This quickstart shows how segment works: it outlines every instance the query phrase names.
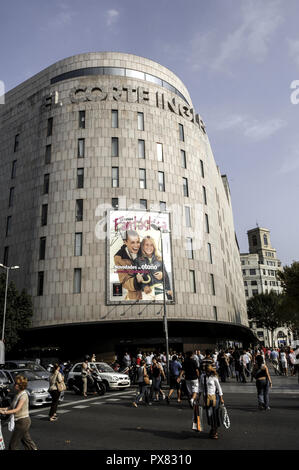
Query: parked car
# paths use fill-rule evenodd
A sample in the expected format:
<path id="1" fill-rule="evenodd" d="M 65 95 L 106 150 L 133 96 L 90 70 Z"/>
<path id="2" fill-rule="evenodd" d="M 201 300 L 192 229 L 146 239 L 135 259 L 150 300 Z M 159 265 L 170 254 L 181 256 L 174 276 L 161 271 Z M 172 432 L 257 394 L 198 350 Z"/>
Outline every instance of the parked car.
<path id="1" fill-rule="evenodd" d="M 4 369 L 28 369 L 33 371 L 40 378 L 45 380 L 49 380 L 50 374 L 45 368 L 33 361 L 27 360 L 10 360 L 5 362 Z"/>
<path id="2" fill-rule="evenodd" d="M 102 379 L 105 385 L 107 390 L 121 389 L 126 388 L 130 386 L 130 379 L 128 375 L 119 373 L 114 371 L 111 366 L 104 362 L 93 362 L 88 364 L 91 369 L 95 369 Z M 68 388 L 72 389 L 74 383 L 75 377 L 81 377 L 82 362 L 73 365 L 68 374 L 68 380 L 67 382 Z"/>
<path id="3" fill-rule="evenodd" d="M 3 372 L 7 377 L 10 390 L 9 395 L 12 398 L 15 394 L 14 384 L 15 382 L 15 377 L 18 375 L 22 375 L 28 379 L 28 384 L 26 390 L 27 394 L 28 392 L 30 406 L 40 406 L 46 404 L 51 403 L 52 399 L 48 391 L 49 387 L 49 381 L 42 379 L 29 369 L 13 369 L 15 370 L 2 369 L 1 372 Z M 64 392 L 62 392 L 59 401 L 63 401 L 64 397 Z"/>

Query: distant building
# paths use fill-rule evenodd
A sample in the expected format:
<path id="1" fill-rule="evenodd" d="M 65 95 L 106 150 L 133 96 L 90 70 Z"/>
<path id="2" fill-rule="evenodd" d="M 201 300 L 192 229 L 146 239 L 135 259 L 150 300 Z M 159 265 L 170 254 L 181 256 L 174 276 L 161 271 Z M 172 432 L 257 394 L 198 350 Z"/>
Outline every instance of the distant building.
<path id="1" fill-rule="evenodd" d="M 270 237 L 270 231 L 265 228 L 256 227 L 247 232 L 249 245 L 249 253 L 241 253 L 241 262 L 245 293 L 246 300 L 255 295 L 263 293 L 268 293 L 272 290 L 279 294 L 283 291 L 281 284 L 277 277 L 277 272 L 282 270 L 281 261 L 277 258 L 276 249 L 272 247 Z M 271 346 L 271 334 L 266 329 L 259 327 L 258 323 L 249 321 L 250 326 L 262 345 L 267 346 Z M 273 346 L 278 346 L 286 344 L 290 344 L 290 336 L 287 327 L 281 327 L 274 331 L 273 338 Z"/>

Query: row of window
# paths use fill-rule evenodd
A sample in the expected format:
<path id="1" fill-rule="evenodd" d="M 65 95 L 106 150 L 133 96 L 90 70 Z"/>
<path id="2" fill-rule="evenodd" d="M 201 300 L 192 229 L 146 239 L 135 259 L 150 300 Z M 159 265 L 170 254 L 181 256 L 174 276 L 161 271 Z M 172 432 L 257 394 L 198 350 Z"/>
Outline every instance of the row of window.
<path id="1" fill-rule="evenodd" d="M 264 280 L 264 285 L 268 286 L 268 282 L 270 286 L 278 286 L 281 284 L 277 281 L 270 281 Z M 248 285 L 254 286 L 258 285 L 257 281 L 244 281 L 244 286 L 250 286 Z"/>
<path id="2" fill-rule="evenodd" d="M 243 275 L 257 275 L 258 273 L 256 269 L 250 269 L 248 274 L 248 270 L 244 269 L 242 269 L 242 271 Z M 267 270 L 263 269 L 263 275 L 275 276 L 275 271 L 273 270 Z"/>
<path id="3" fill-rule="evenodd" d="M 73 285 L 73 294 L 77 294 L 81 293 L 82 277 L 82 268 L 74 268 Z M 38 274 L 37 295 L 42 296 L 44 292 L 44 271 L 39 271 Z M 189 270 L 189 277 L 190 293 L 196 293 L 196 283 L 195 270 Z M 213 274 L 211 274 L 211 286 L 213 295 L 215 295 L 215 291 L 214 278 Z M 217 321 L 217 309 L 214 305 L 213 309 L 215 314 L 216 319 Z"/>

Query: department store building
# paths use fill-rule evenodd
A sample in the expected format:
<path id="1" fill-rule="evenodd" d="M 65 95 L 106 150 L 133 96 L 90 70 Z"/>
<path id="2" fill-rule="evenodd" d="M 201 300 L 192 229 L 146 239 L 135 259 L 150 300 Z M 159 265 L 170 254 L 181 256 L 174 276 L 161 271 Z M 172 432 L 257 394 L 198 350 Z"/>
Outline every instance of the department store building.
<path id="1" fill-rule="evenodd" d="M 188 90 L 179 78 L 165 67 L 148 59 L 129 54 L 104 52 L 81 54 L 57 62 L 8 92 L 0 109 L 1 134 L 0 185 L 1 226 L 0 241 L 2 263 L 6 266 L 20 265 L 20 270 L 11 271 L 9 278 L 32 295 L 34 311 L 32 326 L 25 336 L 29 348 L 55 348 L 67 359 L 91 352 L 105 358 L 116 352 L 154 349 L 165 350 L 163 315 L 167 317 L 170 350 L 178 351 L 213 346 L 217 344 L 250 344 L 255 340 L 248 326 L 239 250 L 234 227 L 231 197 L 227 177 L 222 175 L 214 159 L 203 120 L 194 108 Z M 139 299 L 129 300 L 124 283 L 111 280 L 109 270 L 113 264 L 111 248 L 114 242 L 109 231 L 109 215 L 118 212 L 132 215 L 127 220 L 135 221 L 145 215 L 151 221 L 160 214 L 167 214 L 169 224 L 167 228 L 169 265 L 171 272 L 171 298 L 144 300 L 137 288 Z M 157 253 L 163 251 L 163 232 L 159 230 L 160 242 L 156 237 Z M 157 226 L 151 225 L 149 235 L 157 235 Z M 139 232 L 140 242 L 146 233 Z M 124 232 L 115 234 L 125 239 Z"/>

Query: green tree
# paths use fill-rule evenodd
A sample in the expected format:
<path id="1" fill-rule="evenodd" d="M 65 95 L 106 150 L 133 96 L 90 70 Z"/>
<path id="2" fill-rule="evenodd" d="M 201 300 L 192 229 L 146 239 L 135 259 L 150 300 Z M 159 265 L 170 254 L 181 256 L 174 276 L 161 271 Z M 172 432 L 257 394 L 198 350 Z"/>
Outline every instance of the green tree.
<path id="1" fill-rule="evenodd" d="M 24 289 L 19 293 L 15 285 L 12 281 L 8 283 L 6 314 L 4 336 L 5 348 L 6 352 L 10 351 L 20 340 L 20 335 L 21 331 L 30 327 L 33 311 L 31 298 Z M 0 274 L 0 318 L 1 332 L 2 334 L 4 307 L 5 290 L 6 280 L 6 274 Z"/>
<path id="2" fill-rule="evenodd" d="M 284 319 L 285 323 L 295 332 L 296 330 L 299 331 L 299 262 L 293 262 L 291 266 L 285 266 L 283 270 L 277 274 L 283 288 L 283 293 L 281 306 L 280 311 L 281 318 Z"/>
<path id="3" fill-rule="evenodd" d="M 259 323 L 261 327 L 268 329 L 271 333 L 271 346 L 273 346 L 273 333 L 275 329 L 283 325 L 280 313 L 281 296 L 274 292 L 273 290 L 268 293 L 264 293 L 256 295 L 250 298 L 247 302 L 247 306 L 248 318 L 253 321 Z"/>

